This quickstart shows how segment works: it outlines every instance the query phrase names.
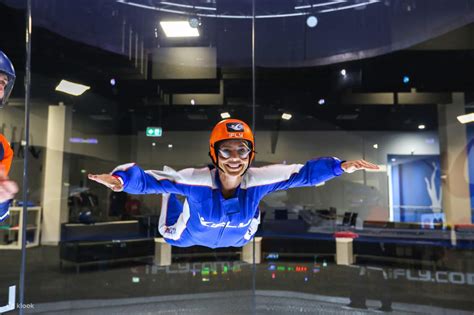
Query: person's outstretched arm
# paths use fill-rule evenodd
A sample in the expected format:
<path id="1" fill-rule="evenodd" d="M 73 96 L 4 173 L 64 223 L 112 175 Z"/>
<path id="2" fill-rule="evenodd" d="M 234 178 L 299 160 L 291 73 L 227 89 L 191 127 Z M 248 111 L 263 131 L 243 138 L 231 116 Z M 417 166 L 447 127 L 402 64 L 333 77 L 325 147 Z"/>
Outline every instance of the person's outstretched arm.
<path id="1" fill-rule="evenodd" d="M 178 172 L 166 166 L 163 172 L 154 170 L 145 171 L 135 164 L 131 163 L 119 166 L 113 170 L 110 174 L 89 174 L 88 178 L 101 184 L 117 192 L 122 191 L 132 194 L 147 194 L 174 193 L 182 195 L 188 195 L 189 189 L 194 184 L 193 175 L 196 169 L 186 169 Z"/>
<path id="2" fill-rule="evenodd" d="M 331 157 L 322 157 L 308 161 L 304 164 L 282 165 L 272 165 L 259 168 L 251 169 L 249 173 L 249 177 L 247 185 L 249 188 L 253 186 L 258 186 L 262 187 L 261 193 L 266 194 L 278 190 L 284 190 L 297 187 L 313 186 L 341 175 L 344 173 L 351 173 L 358 170 L 376 170 L 380 168 L 372 163 L 362 160 L 342 161 L 337 158 Z"/>

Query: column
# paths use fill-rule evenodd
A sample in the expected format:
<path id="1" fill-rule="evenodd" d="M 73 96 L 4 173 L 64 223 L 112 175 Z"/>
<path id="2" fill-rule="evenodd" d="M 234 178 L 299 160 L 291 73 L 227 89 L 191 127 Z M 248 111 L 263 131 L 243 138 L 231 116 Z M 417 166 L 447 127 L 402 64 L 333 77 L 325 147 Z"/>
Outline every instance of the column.
<path id="1" fill-rule="evenodd" d="M 58 105 L 50 105 L 48 111 L 46 150 L 44 173 L 43 208 L 43 216 L 41 242 L 44 245 L 57 245 L 60 240 L 61 228 L 61 223 L 68 222 L 68 204 L 69 182 L 68 184 L 69 173 L 68 160 L 64 157 L 69 148 L 69 140 L 71 128 L 71 110 L 61 103 Z"/>
<path id="2" fill-rule="evenodd" d="M 155 249 L 154 264 L 156 265 L 163 266 L 167 266 L 171 265 L 172 261 L 172 249 L 170 244 L 166 243 L 166 241 L 162 238 L 155 238 Z"/>
<path id="3" fill-rule="evenodd" d="M 255 263 L 253 260 L 253 240 L 246 244 L 242 249 L 242 261 L 252 264 L 252 263 L 259 264 L 261 263 L 261 247 L 262 237 L 254 237 L 255 241 Z"/>
<path id="4" fill-rule="evenodd" d="M 457 116 L 465 114 L 465 98 L 464 93 L 452 93 L 452 104 L 438 104 L 439 137 L 441 160 L 442 198 L 442 205 L 446 219 L 446 223 L 452 226 L 455 224 L 471 224 L 471 215 L 470 198 L 468 170 L 466 130 L 465 125 L 460 123 L 457 119 Z"/>

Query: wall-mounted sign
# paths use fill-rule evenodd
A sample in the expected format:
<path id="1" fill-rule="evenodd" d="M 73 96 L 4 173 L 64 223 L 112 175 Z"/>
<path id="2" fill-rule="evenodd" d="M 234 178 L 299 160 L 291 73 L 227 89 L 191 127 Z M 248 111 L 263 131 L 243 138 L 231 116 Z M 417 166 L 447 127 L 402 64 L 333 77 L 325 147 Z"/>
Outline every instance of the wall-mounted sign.
<path id="1" fill-rule="evenodd" d="M 162 128 L 160 127 L 147 127 L 146 130 L 146 135 L 149 137 L 161 137 L 162 135 Z"/>

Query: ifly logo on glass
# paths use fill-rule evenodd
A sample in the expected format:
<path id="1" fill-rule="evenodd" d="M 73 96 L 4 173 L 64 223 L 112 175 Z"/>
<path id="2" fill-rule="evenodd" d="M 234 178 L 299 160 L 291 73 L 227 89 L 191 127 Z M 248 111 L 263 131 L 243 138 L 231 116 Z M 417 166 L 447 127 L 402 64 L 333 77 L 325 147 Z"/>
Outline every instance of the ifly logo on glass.
<path id="1" fill-rule="evenodd" d="M 230 132 L 240 132 L 244 131 L 244 127 L 243 124 L 239 123 L 228 123 L 227 125 L 226 123 L 227 131 Z"/>

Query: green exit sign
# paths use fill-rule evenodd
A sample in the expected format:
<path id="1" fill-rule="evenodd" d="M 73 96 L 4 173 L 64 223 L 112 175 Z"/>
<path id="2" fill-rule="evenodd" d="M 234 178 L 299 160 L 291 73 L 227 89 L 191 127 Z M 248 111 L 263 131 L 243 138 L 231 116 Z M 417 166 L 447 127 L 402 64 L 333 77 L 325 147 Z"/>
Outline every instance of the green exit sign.
<path id="1" fill-rule="evenodd" d="M 146 135 L 149 137 L 161 137 L 162 135 L 162 128 L 160 127 L 147 127 L 146 130 Z"/>

